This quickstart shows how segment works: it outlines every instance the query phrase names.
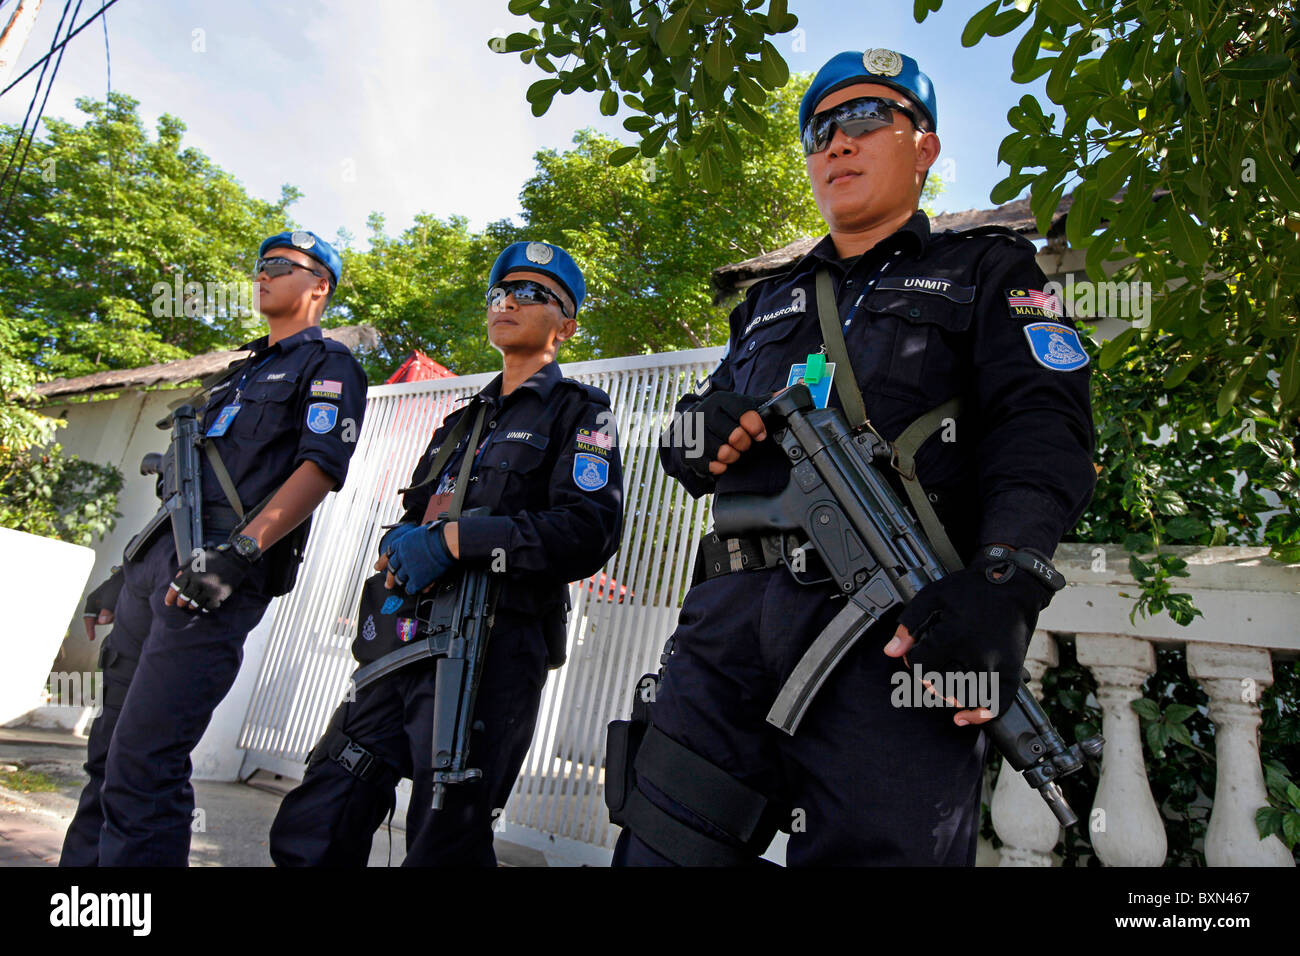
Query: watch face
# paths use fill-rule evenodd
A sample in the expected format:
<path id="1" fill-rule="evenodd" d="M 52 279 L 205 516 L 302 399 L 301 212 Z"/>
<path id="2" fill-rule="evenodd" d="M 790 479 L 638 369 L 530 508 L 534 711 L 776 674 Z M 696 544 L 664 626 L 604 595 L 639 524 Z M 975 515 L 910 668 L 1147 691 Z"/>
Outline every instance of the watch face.
<path id="1" fill-rule="evenodd" d="M 233 542 L 235 550 L 242 556 L 246 557 L 250 557 L 258 553 L 259 549 L 255 540 L 248 536 L 240 535 Z"/>

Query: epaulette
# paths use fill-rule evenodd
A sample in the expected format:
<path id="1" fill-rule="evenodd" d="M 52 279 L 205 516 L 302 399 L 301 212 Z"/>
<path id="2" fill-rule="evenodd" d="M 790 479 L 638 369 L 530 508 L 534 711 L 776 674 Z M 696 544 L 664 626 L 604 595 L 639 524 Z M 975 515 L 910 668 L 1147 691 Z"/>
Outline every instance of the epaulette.
<path id="1" fill-rule="evenodd" d="M 1010 240 L 1020 247 L 1032 252 L 1038 252 L 1033 242 L 1014 230 L 1001 225 L 985 225 L 963 230 L 947 230 L 939 235 L 955 238 L 972 238 L 982 236 L 998 236 Z"/>
<path id="2" fill-rule="evenodd" d="M 600 388 L 566 377 L 559 379 L 559 384 L 563 384 L 583 391 L 588 399 L 594 403 L 606 406 L 611 406 L 611 400 L 608 394 Z"/>
<path id="3" fill-rule="evenodd" d="M 322 336 L 321 342 L 327 351 L 346 354 L 352 356 L 352 350 L 344 344 L 332 338 Z"/>

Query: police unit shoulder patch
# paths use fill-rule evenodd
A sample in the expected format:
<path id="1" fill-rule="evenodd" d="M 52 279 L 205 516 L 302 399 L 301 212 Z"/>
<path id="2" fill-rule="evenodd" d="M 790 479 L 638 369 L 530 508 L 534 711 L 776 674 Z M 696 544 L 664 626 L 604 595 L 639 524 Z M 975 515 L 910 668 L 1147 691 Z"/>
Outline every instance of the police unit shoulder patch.
<path id="1" fill-rule="evenodd" d="M 410 642 L 416 636 L 418 629 L 418 623 L 417 619 L 411 618 L 399 618 L 397 621 L 396 630 L 399 640 L 404 643 Z"/>
<path id="2" fill-rule="evenodd" d="M 381 613 L 385 615 L 393 615 L 404 603 L 402 596 L 394 595 L 387 598 L 381 608 Z"/>
<path id="3" fill-rule="evenodd" d="M 368 615 L 361 632 L 362 638 L 367 641 L 373 641 L 377 635 L 377 631 L 373 615 Z"/>
<path id="4" fill-rule="evenodd" d="M 607 484 L 609 473 L 609 462 L 594 454 L 580 453 L 575 455 L 573 469 L 573 478 L 578 487 L 588 492 L 593 492 L 602 488 Z"/>
<path id="5" fill-rule="evenodd" d="M 318 434 L 325 434 L 333 430 L 337 421 L 338 413 L 338 408 L 330 403 L 320 402 L 308 406 L 306 414 L 306 423 L 309 430 Z"/>
<path id="6" fill-rule="evenodd" d="M 1056 371 L 1072 371 L 1086 366 L 1090 361 L 1074 328 L 1054 322 L 1036 322 L 1025 325 L 1024 330 L 1033 357 L 1041 366 Z"/>
<path id="7" fill-rule="evenodd" d="M 310 393 L 311 397 L 315 397 L 340 399 L 342 394 L 342 385 L 341 381 L 335 380 L 313 380 L 311 384 L 311 389 Z"/>

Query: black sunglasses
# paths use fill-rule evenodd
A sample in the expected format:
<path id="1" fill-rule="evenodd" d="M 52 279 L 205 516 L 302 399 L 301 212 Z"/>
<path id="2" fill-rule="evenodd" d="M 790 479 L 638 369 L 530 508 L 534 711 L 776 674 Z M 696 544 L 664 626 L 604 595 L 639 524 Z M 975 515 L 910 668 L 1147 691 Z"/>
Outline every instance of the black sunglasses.
<path id="1" fill-rule="evenodd" d="M 880 97 L 870 96 L 852 99 L 816 114 L 808 121 L 801 133 L 801 140 L 806 156 L 823 151 L 828 147 L 833 136 L 833 129 L 836 125 L 850 138 L 893 125 L 893 112 L 900 113 L 908 118 L 916 129 L 925 131 L 915 111 L 895 100 Z"/>
<path id="2" fill-rule="evenodd" d="M 309 272 L 319 277 L 328 277 L 312 268 L 282 257 L 272 257 L 260 258 L 256 261 L 254 276 L 259 275 L 264 272 L 271 278 L 289 274 L 295 268 L 299 268 Z"/>
<path id="3" fill-rule="evenodd" d="M 540 283 L 533 280 L 504 280 L 493 286 L 487 293 L 487 301 L 490 307 L 498 309 L 507 295 L 512 295 L 518 305 L 543 304 L 553 300 L 566 318 L 570 317 L 562 299 L 552 291 Z"/>

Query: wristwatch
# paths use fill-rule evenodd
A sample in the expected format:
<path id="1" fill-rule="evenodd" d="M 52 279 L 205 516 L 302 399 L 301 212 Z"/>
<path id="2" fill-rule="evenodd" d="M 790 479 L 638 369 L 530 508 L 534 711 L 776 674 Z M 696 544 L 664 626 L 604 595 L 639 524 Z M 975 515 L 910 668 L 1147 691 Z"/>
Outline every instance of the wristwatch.
<path id="1" fill-rule="evenodd" d="M 247 535 L 241 534 L 234 537 L 231 542 L 232 550 L 251 563 L 255 562 L 262 557 L 262 552 L 256 540 Z"/>

